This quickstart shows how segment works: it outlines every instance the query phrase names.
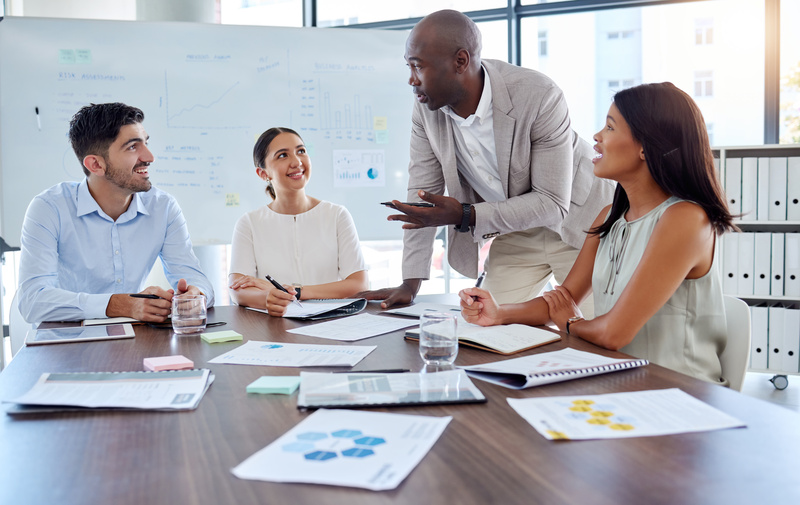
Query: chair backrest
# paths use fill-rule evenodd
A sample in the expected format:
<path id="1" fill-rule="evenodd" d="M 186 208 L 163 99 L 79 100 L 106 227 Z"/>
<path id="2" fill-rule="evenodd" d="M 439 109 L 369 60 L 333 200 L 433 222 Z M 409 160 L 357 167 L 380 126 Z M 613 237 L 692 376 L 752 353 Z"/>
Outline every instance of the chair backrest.
<path id="1" fill-rule="evenodd" d="M 32 328 L 32 325 L 25 320 L 20 313 L 17 294 L 15 294 L 10 305 L 9 324 L 9 334 L 11 346 L 11 354 L 12 358 L 24 345 L 25 340 L 28 330 Z"/>
<path id="2" fill-rule="evenodd" d="M 728 379 L 731 388 L 740 392 L 749 363 L 751 344 L 751 327 L 749 306 L 743 301 L 732 296 L 724 295 L 724 299 L 728 332 L 727 344 L 720 358 L 723 378 Z"/>

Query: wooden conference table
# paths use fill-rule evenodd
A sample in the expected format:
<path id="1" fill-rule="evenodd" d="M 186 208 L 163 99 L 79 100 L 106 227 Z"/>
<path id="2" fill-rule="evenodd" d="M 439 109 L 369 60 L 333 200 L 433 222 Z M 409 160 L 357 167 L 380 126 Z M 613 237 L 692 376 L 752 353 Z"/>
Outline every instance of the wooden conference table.
<path id="1" fill-rule="evenodd" d="M 44 414 L 19 419 L 0 413 L 0 504 L 300 504 L 429 504 L 621 504 L 798 503 L 800 496 L 800 416 L 789 410 L 675 373 L 656 365 L 514 392 L 475 379 L 488 400 L 486 404 L 392 408 L 385 411 L 433 416 L 450 415 L 454 418 L 430 452 L 396 490 L 380 492 L 309 484 L 285 484 L 240 480 L 229 469 L 272 442 L 310 414 L 296 409 L 296 395 L 247 395 L 244 387 L 262 375 L 297 375 L 299 369 L 233 365 L 207 365 L 207 361 L 242 343 L 207 344 L 197 337 L 176 336 L 169 330 L 136 326 L 136 339 L 23 348 L 0 376 L 0 398 L 14 398 L 30 388 L 42 372 L 109 371 L 141 370 L 145 357 L 183 354 L 217 375 L 196 411 L 172 412 L 93 412 Z M 608 393 L 676 387 L 745 422 L 748 428 L 625 440 L 547 441 L 509 407 L 506 398 Z M 246 340 L 269 340 L 283 342 L 336 343 L 284 332 L 300 323 L 225 305 L 209 311 L 209 321 L 227 321 L 222 328 L 242 333 Z M 353 369 L 422 368 L 417 346 L 397 332 L 357 342 L 379 347 Z M 465 365 L 497 360 L 499 355 L 461 347 L 456 364 Z M 562 341 L 539 348 L 535 352 L 555 350 L 565 346 L 619 356 L 567 335 Z M 380 310 L 373 301 L 367 310 Z"/>

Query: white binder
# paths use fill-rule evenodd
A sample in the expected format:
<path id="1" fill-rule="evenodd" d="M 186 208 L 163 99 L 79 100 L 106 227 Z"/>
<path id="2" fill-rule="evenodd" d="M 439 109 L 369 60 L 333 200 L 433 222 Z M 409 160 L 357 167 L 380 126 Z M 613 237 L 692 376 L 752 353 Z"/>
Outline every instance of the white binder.
<path id="1" fill-rule="evenodd" d="M 769 211 L 770 205 L 769 196 L 769 188 L 770 172 L 769 168 L 770 162 L 770 158 L 763 157 L 758 158 L 757 183 L 756 221 L 767 221 L 769 218 Z"/>
<path id="2" fill-rule="evenodd" d="M 745 232 L 739 234 L 738 261 L 738 270 L 737 293 L 740 296 L 752 296 L 754 293 L 754 284 L 753 280 L 754 274 L 754 233 Z"/>
<path id="3" fill-rule="evenodd" d="M 727 158 L 725 165 L 725 193 L 729 210 L 731 214 L 736 215 L 741 213 L 742 207 L 741 197 L 742 197 L 742 158 Z"/>
<path id="4" fill-rule="evenodd" d="M 787 308 L 784 312 L 784 323 L 783 358 L 782 371 L 786 372 L 795 373 L 800 371 L 800 309 L 791 309 Z"/>
<path id="5" fill-rule="evenodd" d="M 792 157 L 788 159 L 787 182 L 787 220 L 794 221 L 800 221 L 800 157 Z"/>
<path id="6" fill-rule="evenodd" d="M 754 285 L 753 294 L 759 296 L 769 296 L 771 285 L 771 233 L 755 233 L 754 246 Z"/>
<path id="7" fill-rule="evenodd" d="M 741 183 L 741 205 L 742 221 L 756 221 L 757 193 L 758 179 L 757 158 L 742 158 Z"/>
<path id="8" fill-rule="evenodd" d="M 769 160 L 769 204 L 768 219 L 771 221 L 786 221 L 787 173 L 787 158 L 776 157 Z"/>
<path id="9" fill-rule="evenodd" d="M 739 239 L 740 233 L 734 232 L 726 232 L 722 238 L 722 248 L 723 258 L 722 262 L 723 274 L 723 291 L 725 294 L 734 295 L 738 294 L 738 255 Z"/>
<path id="10" fill-rule="evenodd" d="M 791 297 L 800 297 L 800 233 L 785 233 L 785 250 L 784 254 L 785 262 L 784 291 L 784 296 Z"/>
<path id="11" fill-rule="evenodd" d="M 771 371 L 782 371 L 783 362 L 784 328 L 784 307 L 769 307 L 768 312 L 768 347 L 769 349 L 767 361 L 767 369 Z"/>
<path id="12" fill-rule="evenodd" d="M 784 233 L 771 233 L 771 280 L 770 295 L 774 297 L 780 297 L 784 296 Z"/>
<path id="13" fill-rule="evenodd" d="M 750 368 L 756 370 L 767 370 L 767 358 L 768 350 L 767 346 L 768 338 L 768 307 L 751 307 L 751 359 Z"/>

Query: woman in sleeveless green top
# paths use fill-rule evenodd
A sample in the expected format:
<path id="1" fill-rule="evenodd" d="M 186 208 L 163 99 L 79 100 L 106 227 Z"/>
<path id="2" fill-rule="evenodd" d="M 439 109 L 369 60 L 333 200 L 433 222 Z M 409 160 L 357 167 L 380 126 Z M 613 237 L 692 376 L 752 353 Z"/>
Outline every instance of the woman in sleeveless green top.
<path id="1" fill-rule="evenodd" d="M 484 325 L 523 323 L 533 325 L 555 323 L 560 329 L 608 349 L 618 350 L 714 383 L 725 384 L 718 357 L 725 348 L 727 331 L 720 275 L 715 260 L 716 237 L 734 228 L 717 176 L 702 114 L 690 96 L 669 83 L 639 85 L 616 93 L 602 130 L 595 134 L 594 174 L 618 182 L 613 203 L 599 214 L 568 277 L 560 287 L 528 302 L 498 306 L 489 293 L 477 287 L 460 291 L 462 313 L 468 322 Z M 578 311 L 578 304 L 593 293 L 597 317 L 586 321 Z"/>

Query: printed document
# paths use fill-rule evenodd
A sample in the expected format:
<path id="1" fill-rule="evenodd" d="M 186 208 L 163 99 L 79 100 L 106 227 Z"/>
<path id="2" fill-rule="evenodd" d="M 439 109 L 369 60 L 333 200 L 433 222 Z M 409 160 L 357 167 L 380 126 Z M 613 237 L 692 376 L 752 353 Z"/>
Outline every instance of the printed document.
<path id="1" fill-rule="evenodd" d="M 287 330 L 287 332 L 321 338 L 342 341 L 353 341 L 388 333 L 419 324 L 417 320 L 413 320 L 397 318 L 389 318 L 371 314 L 360 314 L 348 317 Z"/>
<path id="2" fill-rule="evenodd" d="M 213 378 L 208 369 L 190 370 L 147 372 L 98 372 L 76 373 L 46 373 L 42 375 L 32 389 L 20 397 L 9 402 L 26 406 L 63 406 L 97 408 L 118 408 L 172 410 L 195 409 Z"/>
<path id="3" fill-rule="evenodd" d="M 437 312 L 452 312 L 458 314 L 462 311 L 459 305 L 454 305 L 431 303 L 426 303 L 416 303 L 407 307 L 392 309 L 381 312 L 381 314 L 387 314 L 414 317 L 420 317 L 423 313 L 432 311 Z"/>
<path id="4" fill-rule="evenodd" d="M 239 478 L 275 482 L 298 482 L 363 488 L 373 490 L 387 490 L 396 488 L 420 462 L 438 439 L 452 418 L 357 411 L 319 409 L 284 435 L 234 468 L 231 472 Z"/>
<path id="5" fill-rule="evenodd" d="M 302 344 L 256 341 L 252 340 L 209 361 L 208 363 L 254 365 L 285 367 L 335 366 L 354 366 L 377 347 L 375 346 L 355 346 Z"/>
<path id="6" fill-rule="evenodd" d="M 576 440 L 626 438 L 664 435 L 744 427 L 744 423 L 712 407 L 677 388 L 669 389 L 594 395 L 518 399 L 508 398 L 509 404 L 544 437 L 551 440 Z"/>

